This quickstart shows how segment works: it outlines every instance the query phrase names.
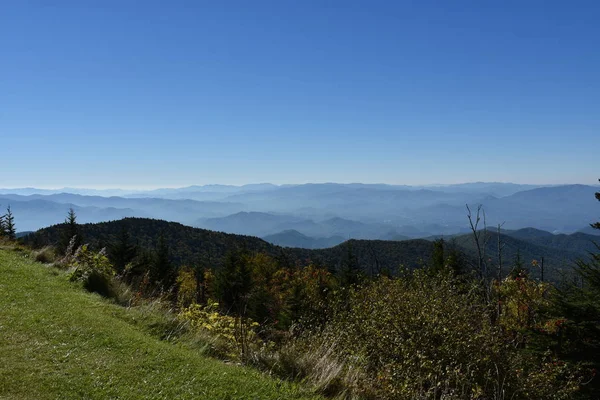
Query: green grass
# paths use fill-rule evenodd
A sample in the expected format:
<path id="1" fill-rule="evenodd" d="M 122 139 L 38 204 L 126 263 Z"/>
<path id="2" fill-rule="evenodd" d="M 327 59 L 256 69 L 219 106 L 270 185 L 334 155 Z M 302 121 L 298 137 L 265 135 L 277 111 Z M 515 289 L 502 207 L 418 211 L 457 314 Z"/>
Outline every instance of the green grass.
<path id="1" fill-rule="evenodd" d="M 161 340 L 144 325 L 144 316 L 139 310 L 120 307 L 96 295 L 88 293 L 69 281 L 65 273 L 29 260 L 24 253 L 0 248 L 0 399 L 19 399 L 215 399 L 301 399 L 316 398 L 301 387 L 269 377 L 253 369 L 229 364 L 203 356 L 194 348 Z"/>

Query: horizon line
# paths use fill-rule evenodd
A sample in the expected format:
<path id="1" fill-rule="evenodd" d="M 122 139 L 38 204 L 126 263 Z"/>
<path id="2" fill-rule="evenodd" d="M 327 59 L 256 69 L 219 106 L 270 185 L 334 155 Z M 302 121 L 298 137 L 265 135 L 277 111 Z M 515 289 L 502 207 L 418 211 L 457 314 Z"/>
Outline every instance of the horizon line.
<path id="1" fill-rule="evenodd" d="M 531 186 L 543 186 L 543 187 L 576 185 L 597 186 L 599 185 L 578 182 L 568 183 L 517 183 L 509 181 L 474 181 L 450 183 L 401 184 L 399 183 L 387 183 L 381 182 L 375 183 L 353 182 L 335 182 L 328 181 L 322 182 L 286 183 L 279 184 L 266 182 L 239 184 L 212 183 L 204 184 L 191 184 L 180 186 L 148 186 L 144 187 L 136 186 L 113 187 L 107 186 L 92 186 L 88 187 L 74 186 L 51 187 L 47 186 L 30 186 L 8 187 L 0 187 L 0 190 L 39 190 L 58 191 L 81 190 L 104 191 L 118 191 L 141 192 L 161 190 L 177 190 L 186 189 L 194 187 L 203 188 L 212 187 L 223 187 L 242 188 L 248 186 L 271 185 L 277 187 L 311 185 L 355 185 L 376 186 L 380 185 L 394 187 L 443 187 L 464 185 L 485 184 L 489 184 Z"/>

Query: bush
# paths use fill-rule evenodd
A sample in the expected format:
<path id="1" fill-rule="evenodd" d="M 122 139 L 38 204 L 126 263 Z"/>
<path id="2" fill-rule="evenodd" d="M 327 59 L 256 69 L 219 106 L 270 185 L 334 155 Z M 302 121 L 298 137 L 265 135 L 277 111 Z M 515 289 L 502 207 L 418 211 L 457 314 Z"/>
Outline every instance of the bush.
<path id="1" fill-rule="evenodd" d="M 75 281 L 82 282 L 84 287 L 90 292 L 94 292 L 106 297 L 113 297 L 114 292 L 113 287 L 113 278 L 115 274 L 114 270 L 107 257 L 104 250 L 97 253 L 90 251 L 87 245 L 83 245 L 77 249 L 73 256 L 69 265 L 73 270 L 70 275 L 70 280 Z"/>
<path id="2" fill-rule="evenodd" d="M 218 357 L 231 360 L 244 360 L 249 353 L 251 348 L 255 351 L 264 345 L 254 330 L 259 324 L 248 319 L 221 314 L 218 312 L 219 303 L 210 302 L 205 307 L 197 304 L 193 304 L 189 307 L 182 310 L 179 315 L 180 319 L 190 323 L 190 327 L 206 337 L 211 337 L 212 339 L 206 340 L 210 345 L 209 353 Z"/>
<path id="3" fill-rule="evenodd" d="M 188 307 L 196 300 L 198 287 L 195 272 L 190 268 L 185 266 L 180 268 L 177 274 L 176 282 L 177 296 L 177 303 L 179 307 Z"/>
<path id="4" fill-rule="evenodd" d="M 570 366 L 563 364 L 560 369 L 549 370 L 557 362 L 548 355 L 542 357 L 519 350 L 496 322 L 486 303 L 478 294 L 480 290 L 472 290 L 445 272 L 433 277 L 422 271 L 416 271 L 413 275 L 400 279 L 381 278 L 361 289 L 351 290 L 345 301 L 322 331 L 313 335 L 312 342 L 315 348 L 331 349 L 329 353 L 344 365 L 345 373 L 338 373 L 354 393 L 368 398 L 387 399 L 443 398 L 456 399 L 512 398 L 516 399 L 569 398 L 579 383 Z M 356 379 L 346 379 L 351 371 L 360 371 L 353 375 Z"/>
<path id="5" fill-rule="evenodd" d="M 57 257 L 54 248 L 50 246 L 46 246 L 42 248 L 42 249 L 34 251 L 32 255 L 34 259 L 38 262 L 44 263 L 47 264 L 54 263 L 57 259 Z"/>

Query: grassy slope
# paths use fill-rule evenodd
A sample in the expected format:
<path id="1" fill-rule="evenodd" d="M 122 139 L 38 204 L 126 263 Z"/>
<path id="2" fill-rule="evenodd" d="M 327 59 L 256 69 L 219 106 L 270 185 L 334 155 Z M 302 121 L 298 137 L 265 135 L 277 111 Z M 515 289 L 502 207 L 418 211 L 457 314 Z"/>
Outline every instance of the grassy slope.
<path id="1" fill-rule="evenodd" d="M 310 398 L 296 386 L 272 379 L 252 369 L 229 365 L 202 356 L 192 349 L 160 340 L 147 332 L 135 321 L 139 316 L 134 309 L 126 309 L 110 303 L 93 294 L 87 293 L 68 281 L 64 273 L 27 260 L 22 254 L 0 249 L 0 397 L 13 399 L 82 398 L 96 399 L 117 398 L 126 399 L 141 398 L 262 399 Z"/>

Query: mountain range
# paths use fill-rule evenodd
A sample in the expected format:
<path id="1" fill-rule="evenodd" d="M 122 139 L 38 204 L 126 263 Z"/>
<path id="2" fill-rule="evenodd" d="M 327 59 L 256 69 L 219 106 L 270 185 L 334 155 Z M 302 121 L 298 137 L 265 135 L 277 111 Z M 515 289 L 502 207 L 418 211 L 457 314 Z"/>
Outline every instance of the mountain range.
<path id="1" fill-rule="evenodd" d="M 10 205 L 19 231 L 27 231 L 62 222 L 69 208 L 74 208 L 81 223 L 107 221 L 128 217 L 157 218 L 222 232 L 256 236 L 293 246 L 324 246 L 347 239 L 370 239 L 393 240 L 428 237 L 434 235 L 452 235 L 469 232 L 465 205 L 483 205 L 488 227 L 503 223 L 503 228 L 513 230 L 529 227 L 551 232 L 568 234 L 586 229 L 589 223 L 598 220 L 597 202 L 593 198 L 598 186 L 578 185 L 564 185 L 546 186 L 480 182 L 452 185 L 412 186 L 376 184 L 338 184 L 332 183 L 292 185 L 255 184 L 242 186 L 212 185 L 137 191 L 117 189 L 105 190 L 81 189 L 0 189 L 0 209 Z M 310 239 L 304 238 L 288 231 L 294 231 Z"/>

